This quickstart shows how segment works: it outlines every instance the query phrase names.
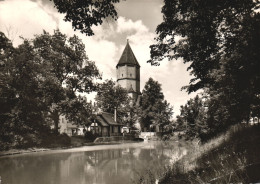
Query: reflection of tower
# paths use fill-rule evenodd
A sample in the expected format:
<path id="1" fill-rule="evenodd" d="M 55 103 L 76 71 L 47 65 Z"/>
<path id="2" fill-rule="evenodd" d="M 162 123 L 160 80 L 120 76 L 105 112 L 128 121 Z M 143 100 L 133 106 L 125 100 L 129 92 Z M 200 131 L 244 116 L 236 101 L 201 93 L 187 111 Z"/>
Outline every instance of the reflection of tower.
<path id="1" fill-rule="evenodd" d="M 140 66 L 129 44 L 128 40 L 125 48 L 117 65 L 116 64 L 117 74 L 117 81 L 120 86 L 128 90 L 129 95 L 136 101 L 138 96 L 140 93 Z"/>

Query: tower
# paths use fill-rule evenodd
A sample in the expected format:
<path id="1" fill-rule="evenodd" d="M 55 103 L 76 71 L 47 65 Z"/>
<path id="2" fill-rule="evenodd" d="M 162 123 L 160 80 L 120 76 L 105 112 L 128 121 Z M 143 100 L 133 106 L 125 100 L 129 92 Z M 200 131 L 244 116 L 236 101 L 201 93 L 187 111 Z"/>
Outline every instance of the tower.
<path id="1" fill-rule="evenodd" d="M 117 65 L 116 64 L 117 76 L 117 83 L 122 87 L 128 90 L 129 95 L 135 100 L 137 100 L 138 96 L 140 93 L 140 66 L 129 44 L 128 40 L 127 39 L 127 43 L 123 52 Z"/>

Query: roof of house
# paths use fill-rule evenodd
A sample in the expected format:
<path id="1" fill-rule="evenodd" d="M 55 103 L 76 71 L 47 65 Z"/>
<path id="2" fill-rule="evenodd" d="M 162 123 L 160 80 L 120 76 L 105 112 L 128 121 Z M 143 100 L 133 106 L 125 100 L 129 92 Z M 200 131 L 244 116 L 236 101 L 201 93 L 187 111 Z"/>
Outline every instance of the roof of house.
<path id="1" fill-rule="evenodd" d="M 97 117 L 97 121 L 102 125 L 100 126 L 109 126 L 101 116 L 102 115 L 98 115 Z"/>
<path id="2" fill-rule="evenodd" d="M 140 66 L 130 46 L 128 40 L 125 48 L 123 52 L 117 65 L 117 66 L 122 65 L 126 65 L 126 64 L 130 65 L 134 65 L 140 67 Z"/>
<path id="3" fill-rule="evenodd" d="M 106 120 L 104 121 L 109 125 L 123 125 L 121 122 L 117 121 L 114 120 L 114 114 L 109 113 L 105 112 L 103 112 L 99 115 L 104 119 L 102 120 Z"/>

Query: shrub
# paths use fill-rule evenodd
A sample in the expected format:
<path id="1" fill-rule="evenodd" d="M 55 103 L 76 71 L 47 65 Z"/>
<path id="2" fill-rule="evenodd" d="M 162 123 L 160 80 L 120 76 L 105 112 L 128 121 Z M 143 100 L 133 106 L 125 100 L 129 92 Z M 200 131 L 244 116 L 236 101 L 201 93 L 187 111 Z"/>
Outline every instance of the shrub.
<path id="1" fill-rule="evenodd" d="M 41 144 L 41 146 L 48 147 L 61 147 L 70 146 L 71 144 L 71 138 L 66 134 L 65 133 L 57 135 L 53 133 L 45 137 L 45 138 Z"/>
<path id="2" fill-rule="evenodd" d="M 98 134 L 93 133 L 89 131 L 88 131 L 86 132 L 85 133 L 85 137 L 86 141 L 93 142 L 98 136 Z"/>

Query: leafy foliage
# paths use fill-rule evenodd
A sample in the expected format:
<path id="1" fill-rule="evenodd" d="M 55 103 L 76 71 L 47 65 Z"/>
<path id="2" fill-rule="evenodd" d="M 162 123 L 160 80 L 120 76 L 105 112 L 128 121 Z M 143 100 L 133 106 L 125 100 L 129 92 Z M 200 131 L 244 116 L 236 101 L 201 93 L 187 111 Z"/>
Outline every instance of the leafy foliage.
<path id="1" fill-rule="evenodd" d="M 1 141 L 10 143 L 14 141 L 19 144 L 24 144 L 30 140 L 26 139 L 32 139 L 35 135 L 39 136 L 40 132 L 46 130 L 46 125 L 47 123 L 44 118 L 46 114 L 47 107 L 45 103 L 41 100 L 44 95 L 40 84 L 42 81 L 44 79 L 37 74 L 44 72 L 40 65 L 39 60 L 36 59 L 36 54 L 27 40 L 25 40 L 24 43 L 17 48 L 13 50 L 12 54 L 7 57 L 3 60 L 3 64 L 1 68 L 2 72 L 1 79 L 2 83 L 1 84 L 1 108 L 3 104 L 3 109 L 1 109 L 1 116 L 4 117 L 1 128 L 1 134 L 3 136 Z"/>
<path id="2" fill-rule="evenodd" d="M 205 107 L 205 102 L 197 95 L 194 99 L 190 99 L 184 106 L 181 106 L 181 114 L 178 116 L 176 121 L 177 125 L 177 130 L 182 131 L 184 131 L 184 135 L 186 139 L 190 139 L 199 138 L 203 140 L 208 136 L 209 130 L 207 122 L 207 111 Z"/>
<path id="3" fill-rule="evenodd" d="M 49 110 L 57 132 L 58 127 L 59 116 L 62 112 L 66 114 L 68 119 L 74 122 L 88 123 L 86 119 L 91 114 L 86 112 L 86 107 L 90 113 L 90 110 L 89 104 L 82 104 L 84 101 L 77 100 L 76 92 L 83 92 L 88 93 L 97 90 L 97 85 L 92 81 L 101 78 L 98 70 L 94 63 L 94 62 L 88 60 L 85 51 L 85 47 L 81 40 L 76 36 L 68 38 L 58 30 L 55 30 L 53 36 L 44 31 L 43 35 L 37 35 L 33 42 L 34 47 L 42 61 L 43 66 L 48 68 L 51 75 L 50 83 L 48 83 L 45 95 L 46 102 L 48 102 L 51 107 Z M 46 77 L 50 78 L 50 74 Z"/>
<path id="4" fill-rule="evenodd" d="M 259 47 L 259 42 L 253 39 L 259 39 L 259 14 L 255 10 L 259 8 L 259 1 L 249 0 L 236 0 L 232 1 L 226 0 L 217 1 L 211 0 L 206 1 L 202 0 L 197 1 L 191 0 L 164 0 L 165 4 L 162 9 L 164 20 L 157 28 L 158 37 L 157 38 L 158 44 L 152 45 L 151 48 L 151 58 L 150 62 L 153 64 L 158 65 L 161 60 L 166 57 L 170 59 L 183 57 L 184 62 L 191 62 L 189 69 L 192 69 L 191 73 L 196 77 L 190 81 L 192 83 L 188 88 L 189 92 L 202 88 L 206 84 L 211 82 L 208 75 L 212 70 L 219 66 L 219 59 L 224 56 L 229 57 L 233 55 L 235 51 L 240 51 L 242 57 L 248 56 L 249 63 L 244 63 L 245 65 L 253 64 L 257 64 L 258 55 L 256 51 Z M 246 62 L 245 58 L 240 58 Z"/>
<path id="5" fill-rule="evenodd" d="M 141 112 L 142 114 L 141 108 L 138 103 L 133 101 L 133 100 L 130 99 L 130 104 L 126 105 L 124 109 L 125 111 L 125 115 L 123 119 L 123 122 L 130 127 L 135 128 L 136 128 L 135 126 L 138 121 L 139 123 Z"/>
<path id="6" fill-rule="evenodd" d="M 95 98 L 97 102 L 97 105 L 102 111 L 110 113 L 114 113 L 115 109 L 116 109 L 118 117 L 122 119 L 127 115 L 127 108 L 129 107 L 130 101 L 127 90 L 121 87 L 111 80 L 106 80 L 105 82 L 101 84 L 98 90 L 96 98 Z"/>
<path id="7" fill-rule="evenodd" d="M 57 30 L 51 36 L 46 32 L 32 40 L 28 40 L 24 39 L 24 42 L 16 48 L 12 47 L 11 43 L 2 32 L 0 35 L 1 43 L 0 53 L 1 71 L 0 79 L 1 109 L 0 117 L 1 115 L 0 141 L 11 145 L 17 144 L 18 145 L 36 145 L 41 144 L 41 138 L 50 133 L 50 125 L 54 123 L 56 132 L 58 131 L 59 114 L 65 114 L 68 119 L 78 124 L 87 123 L 91 113 L 91 105 L 80 99 L 75 92 L 90 92 L 96 89 L 97 86 L 93 80 L 101 77 L 94 63 L 88 60 L 86 56 L 83 43 L 75 36 L 68 38 Z"/>
<path id="8" fill-rule="evenodd" d="M 208 124 L 211 128 L 213 133 L 220 132 L 226 129 L 230 125 L 244 121 L 249 121 L 250 117 L 259 116 L 259 102 L 260 84 L 259 80 L 260 68 L 259 56 L 260 40 L 260 15 L 259 11 L 260 5 L 260 1 L 250 0 L 233 0 L 235 1 L 223 0 L 218 1 L 210 0 L 200 0 L 196 1 L 192 0 L 164 0 L 165 4 L 162 9 L 164 20 L 157 28 L 158 37 L 157 38 L 158 43 L 151 46 L 151 60 L 147 62 L 157 66 L 163 58 L 168 58 L 169 60 L 183 58 L 184 62 L 190 62 L 189 70 L 191 70 L 190 74 L 194 76 L 189 85 L 183 88 L 190 92 L 196 91 L 203 88 L 208 94 Z"/>
<path id="9" fill-rule="evenodd" d="M 98 25 L 102 24 L 105 19 L 110 17 L 113 19 L 117 19 L 117 13 L 114 4 L 119 2 L 121 0 L 71 0 L 52 0 L 54 3 L 59 12 L 65 14 L 65 21 L 67 21 L 72 22 L 72 26 L 75 30 L 79 30 L 89 36 L 95 35 L 94 34 L 92 28 L 93 25 Z"/>
<path id="10" fill-rule="evenodd" d="M 162 92 L 161 85 L 156 81 L 155 81 L 151 78 L 149 78 L 149 79 L 146 83 L 143 90 L 140 103 L 141 113 L 140 122 L 141 120 L 141 127 L 150 129 L 150 126 L 154 126 L 159 125 L 161 128 L 170 123 L 170 120 L 173 114 L 172 110 L 173 110 L 169 103 L 165 100 L 164 101 L 164 96 Z"/>

